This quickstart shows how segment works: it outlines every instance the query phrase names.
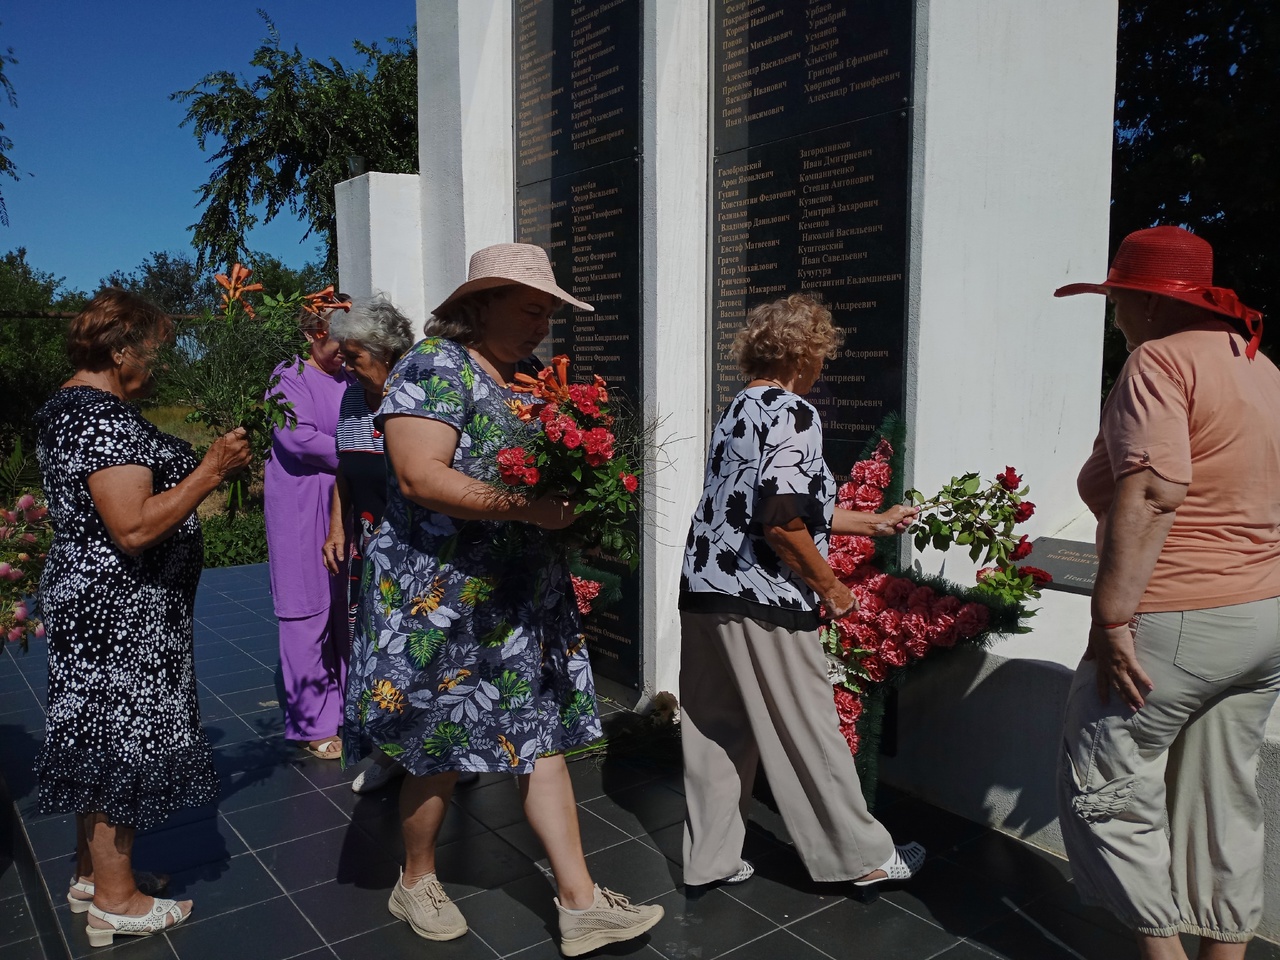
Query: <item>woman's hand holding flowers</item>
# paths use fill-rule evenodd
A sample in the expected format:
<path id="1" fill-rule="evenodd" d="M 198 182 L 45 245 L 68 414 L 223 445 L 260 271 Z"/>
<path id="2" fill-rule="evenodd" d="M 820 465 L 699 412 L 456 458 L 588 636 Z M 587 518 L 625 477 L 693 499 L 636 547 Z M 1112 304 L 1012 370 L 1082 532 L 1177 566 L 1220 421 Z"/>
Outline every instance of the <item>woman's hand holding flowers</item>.
<path id="1" fill-rule="evenodd" d="M 250 443 L 245 428 L 238 427 L 213 441 L 203 459 L 201 466 L 218 477 L 220 482 L 249 464 L 252 455 Z"/>
<path id="2" fill-rule="evenodd" d="M 563 530 L 575 522 L 577 503 L 559 496 L 545 496 L 529 502 L 524 520 L 545 530 Z"/>

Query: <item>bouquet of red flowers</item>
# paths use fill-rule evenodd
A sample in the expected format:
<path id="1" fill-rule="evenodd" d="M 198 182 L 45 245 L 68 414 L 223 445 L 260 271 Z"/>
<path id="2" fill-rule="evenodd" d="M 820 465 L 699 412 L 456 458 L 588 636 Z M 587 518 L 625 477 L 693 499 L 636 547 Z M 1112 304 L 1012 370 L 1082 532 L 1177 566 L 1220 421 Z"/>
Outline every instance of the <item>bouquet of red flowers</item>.
<path id="1" fill-rule="evenodd" d="M 905 492 L 922 509 L 909 531 L 918 547 L 929 545 L 945 550 L 953 543 L 969 546 L 973 559 L 996 564 L 979 572 L 977 586 L 967 588 L 911 570 L 887 573 L 876 564 L 876 542 L 865 536 L 831 536 L 828 563 L 857 600 L 856 610 L 826 625 L 821 634 L 829 657 L 841 730 L 856 756 L 864 739 L 876 739 L 884 686 L 933 651 L 968 644 L 985 644 L 1001 634 L 1024 632 L 1023 619 L 1032 615 L 1023 602 L 1037 596 L 1050 575 L 1036 568 L 1016 565 L 1032 551 L 1026 536 L 1015 539 L 1013 527 L 1031 517 L 1035 505 L 1023 499 L 1028 491 L 1011 466 L 985 489 L 975 473 L 952 479 L 936 497 L 926 499 L 914 490 Z M 880 510 L 894 481 L 893 444 L 882 436 L 866 458 L 858 462 L 836 496 L 840 508 L 872 512 Z"/>
<path id="2" fill-rule="evenodd" d="M 23 494 L 11 508 L 0 508 L 0 628 L 8 642 L 18 642 L 25 653 L 30 637 L 43 638 L 44 627 L 39 618 L 38 591 L 40 577 L 52 539 L 52 529 L 46 505 L 38 504 L 32 494 Z"/>
<path id="3" fill-rule="evenodd" d="M 535 496 L 558 495 L 576 501 L 577 521 L 565 532 L 578 549 L 599 548 L 634 569 L 639 560 L 635 527 L 640 470 L 632 464 L 638 456 L 638 440 L 617 435 L 607 384 L 597 375 L 590 384 L 569 382 L 569 356 L 559 355 L 535 376 L 516 374 L 516 391 L 529 395 L 529 402 L 515 402 L 513 409 L 522 422 L 532 428 L 497 451 L 497 474 L 503 486 Z"/>

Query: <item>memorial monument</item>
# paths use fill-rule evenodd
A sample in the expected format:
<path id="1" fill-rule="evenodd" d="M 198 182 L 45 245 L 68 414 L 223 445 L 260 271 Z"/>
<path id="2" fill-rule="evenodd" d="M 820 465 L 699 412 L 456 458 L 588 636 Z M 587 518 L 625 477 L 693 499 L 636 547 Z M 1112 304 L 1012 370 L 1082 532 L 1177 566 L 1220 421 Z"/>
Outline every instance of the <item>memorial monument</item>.
<path id="1" fill-rule="evenodd" d="M 737 382 L 726 344 L 750 305 L 800 288 L 823 294 L 848 339 L 816 390 L 832 469 L 840 475 L 886 412 L 901 412 L 907 428 L 906 482 L 927 491 L 970 469 L 992 475 L 1012 463 L 1030 481 L 1038 509 L 1027 527 L 1032 537 L 1048 537 L 1082 592 L 1045 593 L 1033 631 L 935 671 L 925 666 L 902 692 L 897 755 L 882 762 L 882 778 L 959 813 L 1059 850 L 1052 773 L 1062 701 L 1087 633 L 1089 558 L 1064 542 L 1093 538 L 1073 481 L 1097 430 L 1103 311 L 1099 302 L 1053 300 L 1052 290 L 1073 278 L 1106 273 L 1117 21 L 1115 0 L 1062 4 L 1020 0 L 418 0 L 420 175 L 366 174 L 337 188 L 341 285 L 355 295 L 382 289 L 419 319 L 465 277 L 468 253 L 489 243 L 529 240 L 547 246 L 561 280 L 599 312 L 561 317 L 546 347 L 619 384 L 648 419 L 660 421 L 663 443 L 646 467 L 642 564 L 616 617 L 590 644 L 601 691 L 631 704 L 679 686 L 678 576 L 688 518 L 699 495 L 709 426 Z M 954 557 L 924 552 L 908 559 L 964 583 L 974 572 Z M 1263 776 L 1280 782 L 1280 737 L 1264 749 Z M 1280 863 L 1280 799 L 1273 799 L 1267 826 Z M 1269 880 L 1272 905 L 1280 899 L 1279 877 Z"/>

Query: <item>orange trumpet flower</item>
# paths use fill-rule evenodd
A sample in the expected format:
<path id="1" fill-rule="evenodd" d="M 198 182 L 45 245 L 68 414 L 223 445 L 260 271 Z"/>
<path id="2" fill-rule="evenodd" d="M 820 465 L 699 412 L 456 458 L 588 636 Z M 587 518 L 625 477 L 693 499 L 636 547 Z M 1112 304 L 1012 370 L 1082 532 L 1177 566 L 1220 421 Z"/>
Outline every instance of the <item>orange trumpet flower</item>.
<path id="1" fill-rule="evenodd" d="M 340 300 L 336 297 L 334 286 L 330 284 L 321 290 L 304 295 L 304 308 L 317 316 L 323 317 L 332 310 L 341 309 L 345 311 L 350 311 L 350 302 Z"/>
<path id="2" fill-rule="evenodd" d="M 544 403 L 568 403 L 570 399 L 568 376 L 569 357 L 565 355 L 557 355 L 552 360 L 551 365 L 540 370 L 536 378 L 523 373 L 515 373 L 515 383 L 512 388 L 515 392 L 530 393 L 538 400 Z"/>
<path id="3" fill-rule="evenodd" d="M 224 312 L 229 311 L 232 304 L 238 302 L 251 319 L 255 316 L 252 306 L 243 299 L 244 294 L 263 290 L 263 285 L 259 283 L 247 284 L 248 279 L 253 272 L 239 263 L 235 263 L 230 270 L 230 276 L 222 274 L 215 274 L 215 281 L 226 289 L 220 298 Z"/>

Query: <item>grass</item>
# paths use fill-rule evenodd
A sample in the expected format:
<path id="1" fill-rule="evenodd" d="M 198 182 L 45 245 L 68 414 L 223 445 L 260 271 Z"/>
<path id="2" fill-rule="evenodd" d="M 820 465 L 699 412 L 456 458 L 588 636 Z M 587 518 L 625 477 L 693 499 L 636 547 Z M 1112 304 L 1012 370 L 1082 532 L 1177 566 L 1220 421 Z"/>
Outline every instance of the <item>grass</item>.
<path id="1" fill-rule="evenodd" d="M 194 409 L 184 405 L 144 407 L 141 411 L 144 417 L 162 431 L 178 437 L 198 446 L 207 445 L 213 437 L 204 426 L 198 423 L 188 423 L 185 418 Z"/>

